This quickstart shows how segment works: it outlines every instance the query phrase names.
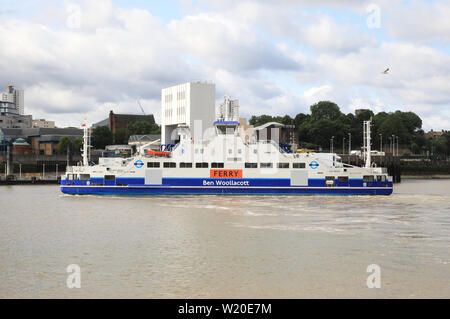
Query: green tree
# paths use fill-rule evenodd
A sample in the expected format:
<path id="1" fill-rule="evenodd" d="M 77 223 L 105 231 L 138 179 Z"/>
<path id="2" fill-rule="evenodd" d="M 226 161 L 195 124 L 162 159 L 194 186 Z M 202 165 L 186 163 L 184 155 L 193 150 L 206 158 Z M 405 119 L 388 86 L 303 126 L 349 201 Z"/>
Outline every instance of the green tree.
<path id="1" fill-rule="evenodd" d="M 324 119 L 333 121 L 339 118 L 342 114 L 338 105 L 332 102 L 328 101 L 320 101 L 310 107 L 312 120 L 316 121 Z"/>
<path id="2" fill-rule="evenodd" d="M 72 143 L 71 139 L 67 136 L 62 136 L 58 144 L 57 151 L 58 154 L 65 154 L 67 153 L 67 149 L 68 145 L 71 145 Z"/>
<path id="3" fill-rule="evenodd" d="M 420 129 L 414 135 L 413 140 L 411 146 L 411 150 L 412 150 L 414 154 L 423 154 L 428 150 L 430 150 L 430 146 L 431 144 L 429 140 L 425 137 L 425 135 L 424 131 Z"/>
<path id="4" fill-rule="evenodd" d="M 274 119 L 272 116 L 268 115 L 263 115 L 259 116 L 253 116 L 251 117 L 249 122 L 251 125 L 258 126 L 274 121 Z"/>
<path id="5" fill-rule="evenodd" d="M 379 128 L 384 121 L 389 117 L 389 114 L 385 112 L 380 112 L 373 116 L 373 123 L 375 127 Z"/>
<path id="6" fill-rule="evenodd" d="M 450 131 L 448 131 L 443 134 L 443 135 L 446 139 L 447 143 L 446 142 L 447 148 L 448 153 L 450 150 Z"/>
<path id="7" fill-rule="evenodd" d="M 432 139 L 432 144 L 433 150 L 435 155 L 448 155 L 447 140 L 445 136 L 439 136 Z"/>
<path id="8" fill-rule="evenodd" d="M 421 148 L 417 143 L 413 142 L 411 145 L 411 150 L 413 154 L 420 154 L 422 153 L 422 149 Z"/>
<path id="9" fill-rule="evenodd" d="M 374 113 L 370 110 L 361 110 L 355 117 L 358 122 L 362 124 L 365 121 L 367 121 L 373 118 L 374 117 Z"/>
<path id="10" fill-rule="evenodd" d="M 114 135 L 114 143 L 117 144 L 128 144 L 128 141 L 130 136 L 129 132 L 127 128 L 121 128 L 117 129 Z"/>
<path id="11" fill-rule="evenodd" d="M 345 136 L 348 129 L 342 122 L 338 120 L 334 121 L 326 119 L 320 119 L 322 120 L 315 121 L 311 123 L 308 134 L 310 138 L 310 142 L 320 146 L 326 149 L 330 148 L 331 138 L 334 136 L 333 144 L 335 148 L 342 146 L 342 141 Z"/>
<path id="12" fill-rule="evenodd" d="M 403 124 L 408 131 L 410 135 L 413 135 L 417 130 L 421 129 L 422 125 L 422 121 L 419 116 L 412 112 L 403 112 L 397 111 L 396 114 L 398 114 L 401 118 L 403 122 Z"/>
<path id="13" fill-rule="evenodd" d="M 155 123 L 150 125 L 153 127 L 152 128 L 150 132 L 150 134 L 161 134 L 161 127 Z"/>
<path id="14" fill-rule="evenodd" d="M 137 121 L 128 125 L 128 129 L 129 135 L 136 135 L 155 134 L 160 134 L 160 128 L 157 124 L 146 122 L 148 121 Z"/>
<path id="15" fill-rule="evenodd" d="M 386 138 L 386 142 L 392 135 L 399 136 L 399 143 L 409 143 L 411 137 L 408 132 L 403 123 L 401 116 L 395 113 L 391 113 L 382 123 L 379 128 L 379 132 Z"/>
<path id="16" fill-rule="evenodd" d="M 288 115 L 284 115 L 286 116 L 281 117 L 279 122 L 285 125 L 291 125 L 293 123 L 293 119 Z"/>
<path id="17" fill-rule="evenodd" d="M 401 144 L 411 145 L 413 151 L 422 153 L 427 150 L 431 150 L 431 142 L 425 138 L 424 133 L 421 129 L 422 121 L 419 116 L 412 112 L 405 112 L 397 111 L 392 113 L 382 112 L 375 114 L 371 110 L 362 111 L 356 116 L 352 113 L 346 114 L 342 114 L 337 104 L 329 101 L 322 101 L 310 106 L 311 114 L 298 113 L 293 120 L 299 135 L 299 141 L 301 145 L 320 146 L 326 149 L 329 147 L 331 137 L 334 136 L 334 143 L 335 149 L 342 148 L 343 138 L 348 147 L 348 134 L 351 133 L 352 145 L 352 149 L 358 149 L 363 143 L 363 122 L 372 118 L 372 145 L 379 147 L 382 138 L 383 146 L 386 151 L 389 144 L 389 138 L 393 135 L 398 136 Z M 280 122 L 286 124 L 290 124 L 292 119 L 289 115 L 281 116 L 260 115 L 251 117 L 250 124 L 257 126 L 273 121 Z M 446 149 L 450 151 L 450 132 L 447 137 L 445 134 Z M 442 141 L 437 142 L 437 148 L 442 151 Z"/>
<path id="18" fill-rule="evenodd" d="M 74 154 L 80 154 L 83 146 L 83 138 L 79 137 L 78 137 L 74 139 L 72 144 L 73 146 L 73 150 Z"/>
<path id="19" fill-rule="evenodd" d="M 296 126 L 296 128 L 299 128 L 302 123 L 309 120 L 310 116 L 302 113 L 298 113 L 295 117 L 294 119 L 294 123 Z"/>
<path id="20" fill-rule="evenodd" d="M 94 129 L 91 142 L 93 147 L 99 149 L 104 149 L 106 145 L 110 145 L 113 144 L 113 136 L 110 130 L 107 126 L 99 126 Z"/>
<path id="21" fill-rule="evenodd" d="M 249 124 L 252 125 L 257 126 L 256 123 L 257 125 L 258 117 L 254 115 L 249 119 Z"/>

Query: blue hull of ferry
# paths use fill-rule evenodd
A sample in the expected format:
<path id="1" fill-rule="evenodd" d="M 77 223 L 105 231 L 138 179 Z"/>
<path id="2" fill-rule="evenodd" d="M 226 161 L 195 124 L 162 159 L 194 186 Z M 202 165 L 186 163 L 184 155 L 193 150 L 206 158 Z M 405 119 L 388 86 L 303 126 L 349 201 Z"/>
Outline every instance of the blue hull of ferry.
<path id="1" fill-rule="evenodd" d="M 192 188 L 142 187 L 137 188 L 133 187 L 91 187 L 82 186 L 78 187 L 60 187 L 63 193 L 75 195 L 335 195 L 339 196 L 346 195 L 390 195 L 393 190 L 388 188 L 370 189 L 355 189 L 349 188 L 345 189 L 331 188 L 322 189 L 302 188 L 278 189 L 239 188 L 224 188 L 216 189 L 206 188 L 204 189 Z"/>
<path id="2" fill-rule="evenodd" d="M 310 179 L 307 186 L 290 186 L 290 179 L 237 179 L 233 180 L 198 178 L 171 178 L 163 179 L 163 185 L 144 185 L 143 179 L 124 179 L 116 181 L 108 185 L 109 181 L 105 181 L 98 179 L 93 179 L 89 181 L 69 181 L 65 180 L 61 181 L 61 190 L 63 193 L 76 195 L 88 194 L 95 195 L 339 195 L 390 195 L 392 192 L 392 182 L 375 182 L 365 183 L 361 180 L 351 180 L 348 182 L 336 182 L 335 186 L 331 187 L 326 187 L 325 180 L 317 179 L 318 180 Z M 246 186 L 235 186 L 231 185 L 223 186 L 218 186 L 217 182 L 234 183 L 242 183 Z"/>

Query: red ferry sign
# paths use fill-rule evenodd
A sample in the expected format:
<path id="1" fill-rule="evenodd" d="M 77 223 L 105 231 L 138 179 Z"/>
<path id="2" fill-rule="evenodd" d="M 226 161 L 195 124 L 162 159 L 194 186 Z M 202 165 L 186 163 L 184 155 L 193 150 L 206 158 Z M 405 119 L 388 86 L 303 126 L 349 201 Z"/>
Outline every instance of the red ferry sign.
<path id="1" fill-rule="evenodd" d="M 210 172 L 210 178 L 242 178 L 242 169 L 211 169 Z"/>

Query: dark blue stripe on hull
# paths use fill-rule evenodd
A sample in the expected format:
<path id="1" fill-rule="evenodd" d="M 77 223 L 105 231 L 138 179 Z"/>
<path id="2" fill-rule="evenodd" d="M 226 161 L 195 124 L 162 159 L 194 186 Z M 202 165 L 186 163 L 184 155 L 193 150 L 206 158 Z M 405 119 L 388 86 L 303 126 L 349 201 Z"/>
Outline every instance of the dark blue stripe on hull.
<path id="1" fill-rule="evenodd" d="M 291 188 L 212 188 L 207 187 L 205 188 L 149 187 L 85 187 L 67 187 L 61 186 L 61 192 L 68 194 L 116 195 L 389 195 L 393 192 L 391 188 L 383 188 L 369 189 L 359 188 L 325 188 L 321 189 L 293 187 Z"/>
<path id="2" fill-rule="evenodd" d="M 231 179 L 194 178 L 162 178 L 162 184 L 166 186 L 171 186 L 175 187 L 180 186 L 196 186 L 198 187 L 205 186 L 205 183 L 211 183 L 216 186 L 220 186 L 219 182 L 228 183 L 232 182 L 243 183 L 247 184 L 238 184 L 233 186 L 248 186 L 253 188 L 264 187 L 290 187 L 290 178 L 253 178 Z M 372 187 L 383 187 L 387 186 L 392 187 L 392 182 L 385 181 L 381 182 L 374 181 L 372 182 L 365 182 L 361 179 L 351 179 L 347 182 L 339 182 L 336 178 L 335 183 L 335 187 L 349 187 L 353 188 Z M 104 181 L 103 178 L 92 178 L 88 181 L 93 184 L 101 185 L 106 184 L 112 185 L 117 184 L 127 185 L 131 187 L 136 186 L 144 186 L 144 178 L 123 178 L 119 177 L 114 181 Z M 308 181 L 308 187 L 325 187 L 326 183 L 325 179 L 310 179 Z M 68 185 L 87 185 L 87 180 L 61 180 L 61 186 Z"/>

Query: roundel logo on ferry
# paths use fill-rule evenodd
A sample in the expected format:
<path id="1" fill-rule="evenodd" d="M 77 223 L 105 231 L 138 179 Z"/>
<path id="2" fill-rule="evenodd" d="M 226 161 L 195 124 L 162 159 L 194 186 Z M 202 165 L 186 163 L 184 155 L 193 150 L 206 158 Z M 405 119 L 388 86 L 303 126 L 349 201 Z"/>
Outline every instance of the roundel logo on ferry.
<path id="1" fill-rule="evenodd" d="M 134 162 L 134 166 L 137 168 L 141 168 L 144 164 L 141 160 L 138 160 Z"/>
<path id="2" fill-rule="evenodd" d="M 313 169 L 317 169 L 319 167 L 319 163 L 317 161 L 313 161 L 308 165 Z"/>

